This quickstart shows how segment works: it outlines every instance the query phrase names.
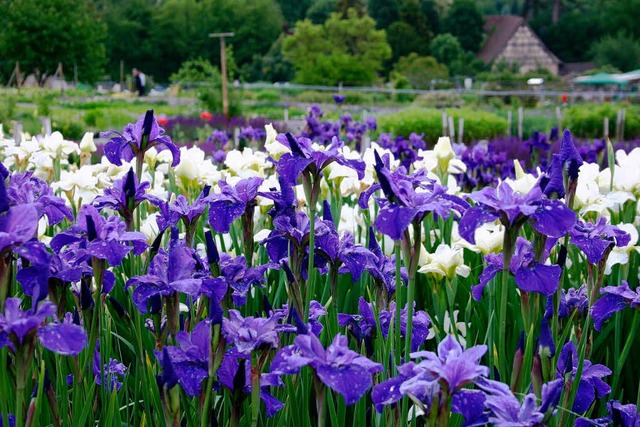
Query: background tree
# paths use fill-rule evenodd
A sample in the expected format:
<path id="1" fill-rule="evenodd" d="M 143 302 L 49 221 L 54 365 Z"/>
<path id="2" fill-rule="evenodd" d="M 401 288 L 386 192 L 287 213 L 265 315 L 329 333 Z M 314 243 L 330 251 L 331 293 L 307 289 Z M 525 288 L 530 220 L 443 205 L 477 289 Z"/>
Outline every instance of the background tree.
<path id="1" fill-rule="evenodd" d="M 398 21 L 400 17 L 399 10 L 400 0 L 369 0 L 368 5 L 368 10 L 369 14 L 376 22 L 376 27 L 380 29 L 387 29 L 393 22 Z"/>
<path id="2" fill-rule="evenodd" d="M 476 4 L 473 0 L 455 0 L 449 10 L 444 23 L 444 30 L 455 36 L 459 41 L 463 49 L 475 53 L 479 51 L 483 39 L 484 29 L 484 20 Z"/>
<path id="3" fill-rule="evenodd" d="M 357 15 L 361 17 L 367 14 L 367 0 L 336 0 L 335 5 L 335 12 L 339 13 L 343 19 L 348 18 L 350 9 L 354 9 L 356 11 Z"/>
<path id="4" fill-rule="evenodd" d="M 145 73 L 150 73 L 149 65 L 153 58 L 156 48 L 150 42 L 150 32 L 154 10 L 152 0 L 132 0 L 125 2 L 114 0 L 106 0 L 97 5 L 100 15 L 106 26 L 109 36 L 104 39 L 107 61 L 106 73 L 114 80 L 120 80 L 120 61 L 124 62 L 124 73 L 129 73 L 133 67 L 141 68 Z"/>
<path id="5" fill-rule="evenodd" d="M 309 8 L 314 2 L 313 0 L 277 0 L 277 2 L 280 7 L 284 20 L 285 24 L 289 27 L 293 27 L 297 21 L 303 20 L 306 16 L 307 12 Z"/>
<path id="6" fill-rule="evenodd" d="M 610 65 L 624 72 L 631 71 L 640 68 L 640 44 L 638 40 L 622 31 L 613 36 L 609 35 L 597 42 L 593 44 L 590 52 L 593 56 L 593 60 L 596 65 L 601 66 Z"/>
<path id="7" fill-rule="evenodd" d="M 309 19 L 298 23 L 292 36 L 286 37 L 283 42 L 283 56 L 292 62 L 296 71 L 295 81 L 302 83 L 335 85 L 342 81 L 345 85 L 368 85 L 376 81 L 384 60 L 390 57 L 391 51 L 384 31 L 375 29 L 375 23 L 370 16 L 359 17 L 356 10 L 351 9 L 347 19 L 340 19 L 340 14 L 334 13 L 323 25 L 313 25 Z"/>
<path id="8" fill-rule="evenodd" d="M 314 25 L 323 24 L 336 9 L 336 0 L 316 0 L 308 10 L 306 16 Z"/>
<path id="9" fill-rule="evenodd" d="M 101 77 L 105 60 L 105 50 L 103 42 L 106 32 L 103 22 L 95 18 L 96 14 L 93 4 L 82 0 L 50 0 L 45 2 L 38 0 L 0 0 L 0 56 L 11 67 L 15 61 L 20 61 L 23 72 L 36 72 L 42 77 L 53 74 L 62 62 L 67 79 L 73 75 L 73 66 L 77 66 L 78 78 L 82 81 L 93 82 Z"/>
<path id="10" fill-rule="evenodd" d="M 394 76 L 403 76 L 409 83 L 412 88 L 417 89 L 428 89 L 434 86 L 438 80 L 446 80 L 449 76 L 449 72 L 447 66 L 439 63 L 436 59 L 430 56 L 420 56 L 415 53 L 413 53 L 408 56 L 400 59 L 394 68 Z"/>

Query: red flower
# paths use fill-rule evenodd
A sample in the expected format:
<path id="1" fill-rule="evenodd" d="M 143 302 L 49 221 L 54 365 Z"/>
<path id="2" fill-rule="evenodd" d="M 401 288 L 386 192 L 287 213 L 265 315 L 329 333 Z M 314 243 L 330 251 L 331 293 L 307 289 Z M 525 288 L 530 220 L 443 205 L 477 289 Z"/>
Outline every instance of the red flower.
<path id="1" fill-rule="evenodd" d="M 213 116 L 210 112 L 206 111 L 202 111 L 200 115 L 201 118 L 206 121 L 210 121 L 213 117 Z"/>
<path id="2" fill-rule="evenodd" d="M 161 126 L 166 126 L 168 124 L 169 120 L 167 117 L 158 117 L 157 119 L 157 123 Z"/>

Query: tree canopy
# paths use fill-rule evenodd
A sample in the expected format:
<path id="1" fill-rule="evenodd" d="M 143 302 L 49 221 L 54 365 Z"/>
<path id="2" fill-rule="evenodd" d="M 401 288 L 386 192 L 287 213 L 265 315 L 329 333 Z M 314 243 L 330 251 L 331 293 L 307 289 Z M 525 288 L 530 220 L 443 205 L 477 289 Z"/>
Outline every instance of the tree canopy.
<path id="1" fill-rule="evenodd" d="M 104 23 L 91 17 L 96 14 L 93 4 L 80 0 L 49 0 L 44 2 L 39 0 L 0 0 L 0 55 L 11 67 L 15 61 L 20 61 L 22 70 L 29 73 L 34 72 L 37 76 L 42 77 L 53 74 L 61 62 L 67 75 L 73 75 L 74 66 L 77 67 L 78 77 L 83 80 L 94 81 L 100 77 L 105 63 L 105 47 L 103 42 L 106 35 Z"/>
<path id="2" fill-rule="evenodd" d="M 347 19 L 342 19 L 340 13 L 333 13 L 323 25 L 315 25 L 308 19 L 297 24 L 293 35 L 283 39 L 283 54 L 293 65 L 296 71 L 295 80 L 300 83 L 334 85 L 341 82 L 346 85 L 367 85 L 376 81 L 384 61 L 390 57 L 391 49 L 386 40 L 385 31 L 375 29 L 375 22 L 368 16 L 359 17 L 356 9 L 349 9 Z"/>

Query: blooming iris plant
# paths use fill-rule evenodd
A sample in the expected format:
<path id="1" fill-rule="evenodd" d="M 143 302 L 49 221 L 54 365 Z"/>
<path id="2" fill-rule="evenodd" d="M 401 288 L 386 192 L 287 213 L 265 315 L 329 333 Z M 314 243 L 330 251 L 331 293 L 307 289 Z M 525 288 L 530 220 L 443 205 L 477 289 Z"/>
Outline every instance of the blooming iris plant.
<path id="1" fill-rule="evenodd" d="M 327 121 L 318 106 L 311 106 L 302 135 L 279 134 L 272 128 L 215 129 L 202 147 L 176 147 L 150 112 L 122 132 L 109 132 L 101 162 L 93 164 L 91 134 L 79 146 L 58 134 L 15 141 L 0 132 L 0 249 L 0 392 L 16 398 L 0 400 L 0 414 L 15 414 L 16 425 L 226 425 L 244 427 L 278 423 L 286 425 L 532 425 L 636 425 L 639 416 L 633 402 L 639 375 L 630 366 L 640 320 L 638 305 L 636 205 L 640 185 L 632 165 L 640 150 L 613 155 L 612 145 L 600 142 L 578 147 L 571 135 L 534 135 L 525 143 L 511 137 L 466 146 L 441 138 L 410 131 L 405 135 L 382 134 L 367 148 L 369 132 L 377 128 L 374 116 L 359 120 L 343 111 L 335 121 Z M 232 134 L 238 135 L 240 148 L 229 151 Z M 256 144 L 266 135 L 265 152 Z"/>

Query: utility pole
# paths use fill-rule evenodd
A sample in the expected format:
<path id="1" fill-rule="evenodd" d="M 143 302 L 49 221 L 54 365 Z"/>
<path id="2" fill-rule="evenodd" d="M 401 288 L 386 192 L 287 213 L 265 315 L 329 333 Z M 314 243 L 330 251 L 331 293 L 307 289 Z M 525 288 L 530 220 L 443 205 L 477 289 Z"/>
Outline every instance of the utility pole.
<path id="1" fill-rule="evenodd" d="M 228 32 L 226 33 L 210 33 L 208 37 L 215 38 L 219 38 L 220 42 L 221 71 L 222 87 L 222 97 L 223 113 L 226 121 L 229 117 L 229 108 L 227 82 L 226 52 L 226 47 L 225 38 L 234 36 L 234 32 Z"/>

